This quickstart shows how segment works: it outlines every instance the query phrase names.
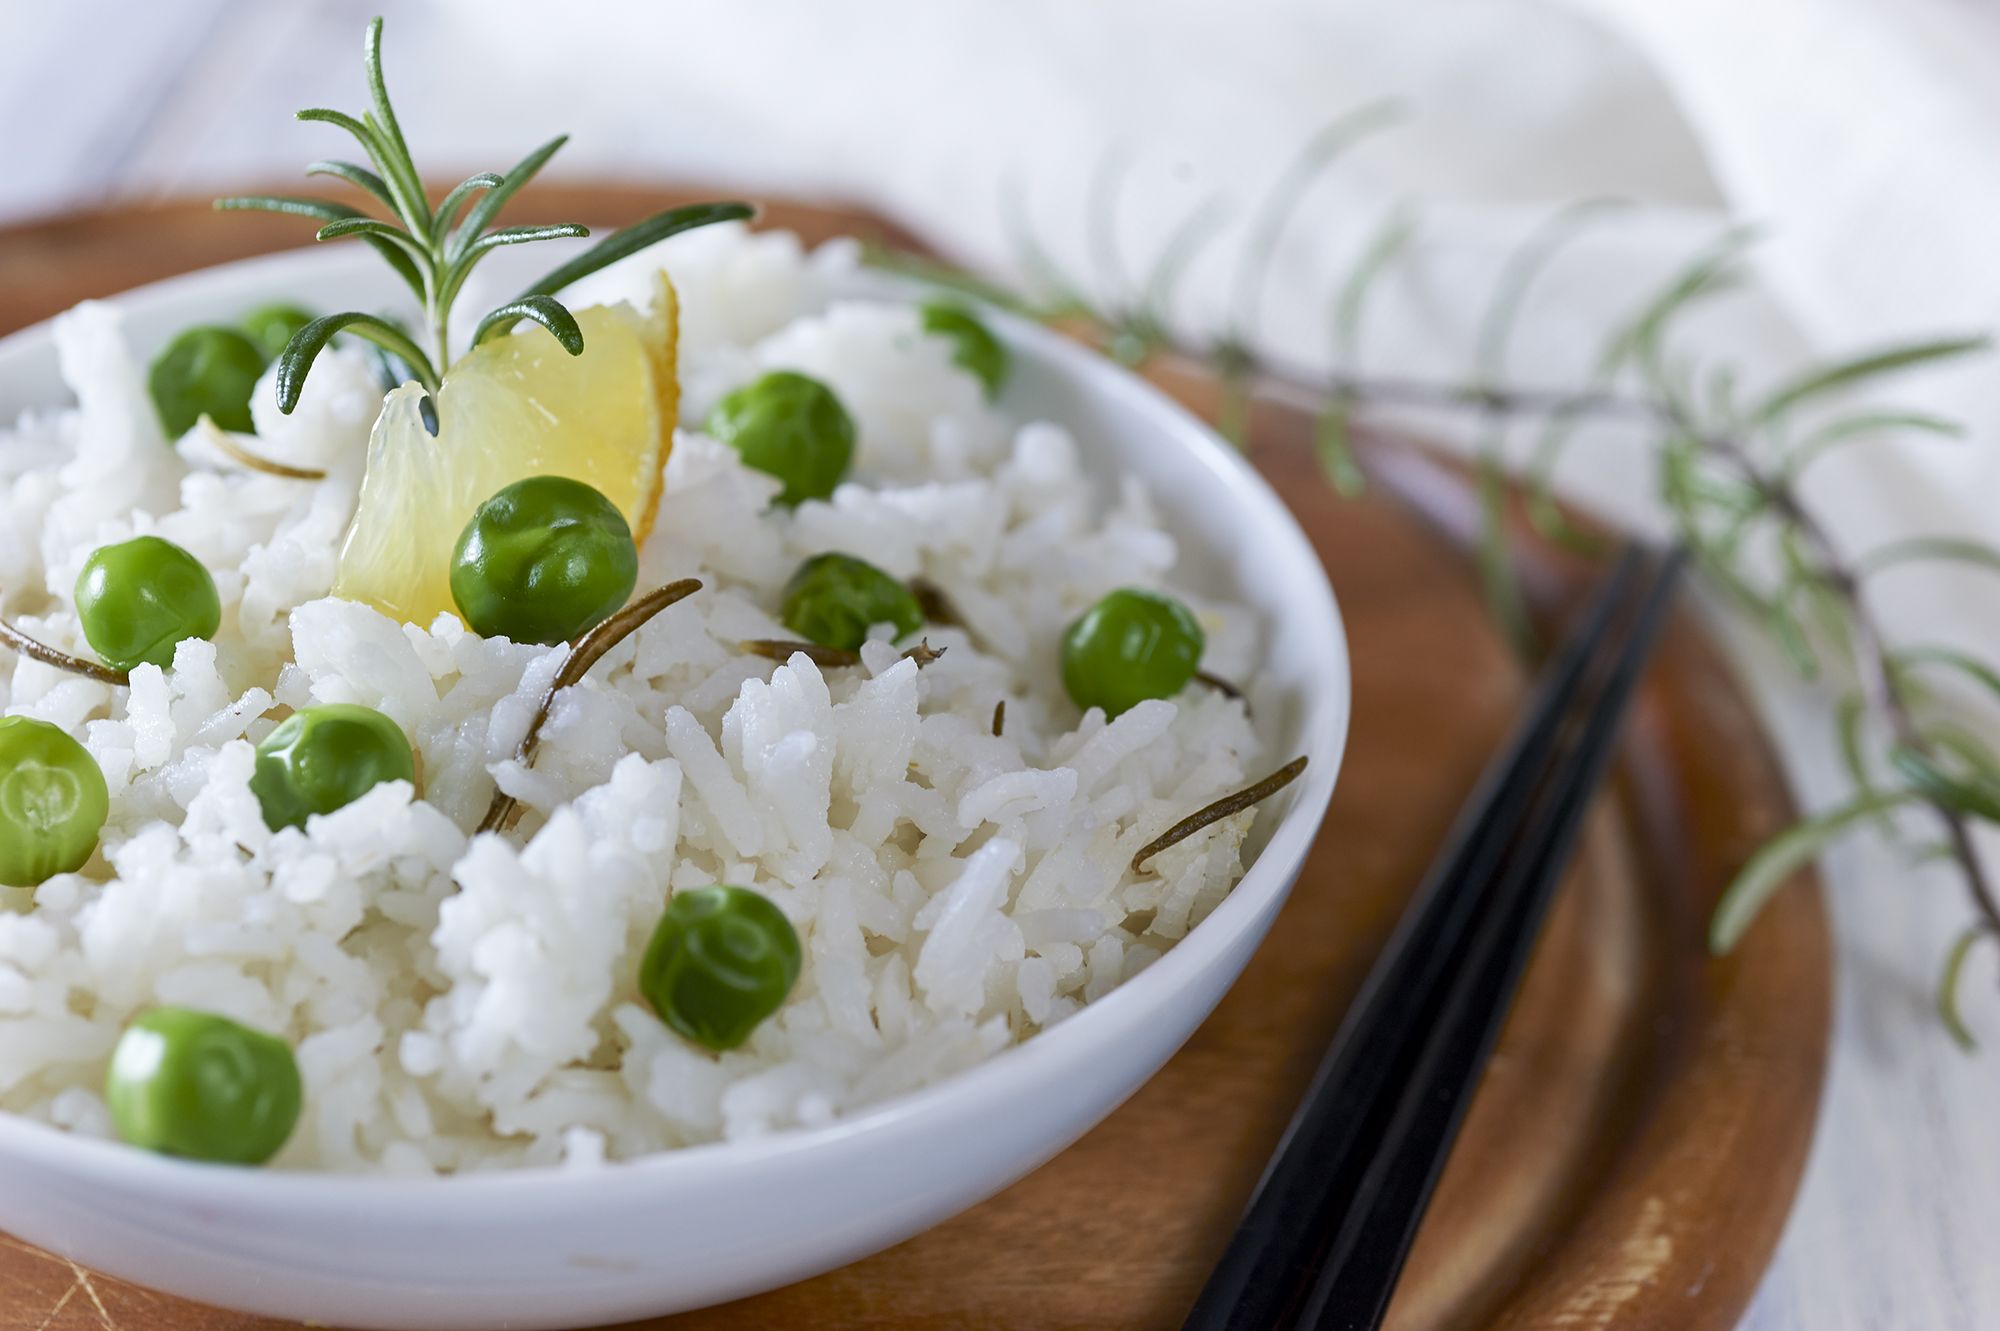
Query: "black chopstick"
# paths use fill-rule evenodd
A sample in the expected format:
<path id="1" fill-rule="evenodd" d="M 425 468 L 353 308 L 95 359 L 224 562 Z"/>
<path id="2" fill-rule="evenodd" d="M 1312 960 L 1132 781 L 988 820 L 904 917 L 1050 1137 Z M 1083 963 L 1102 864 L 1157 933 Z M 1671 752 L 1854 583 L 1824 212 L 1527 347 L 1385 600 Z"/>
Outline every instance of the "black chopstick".
<path id="1" fill-rule="evenodd" d="M 1428 1197 L 1507 1006 L 1663 613 L 1680 558 L 1652 561 L 1631 549 L 1621 560 L 1578 628 L 1546 669 L 1510 745 L 1492 764 L 1344 1022 L 1263 1177 L 1241 1224 L 1185 1325 L 1191 1328 L 1377 1325 Z"/>
<path id="2" fill-rule="evenodd" d="M 1531 790 L 1528 778 L 1545 764 L 1570 696 L 1616 611 L 1632 594 L 1642 563 L 1636 551 L 1626 553 L 1580 626 L 1545 672 L 1516 735 L 1483 779 L 1357 998 L 1263 1176 L 1226 1253 L 1215 1269 L 1186 1325 L 1191 1328 L 1264 1328 L 1280 1325 L 1315 1269 L 1326 1238 L 1324 1214 L 1338 1202 L 1323 1178 L 1343 1168 L 1355 1176 L 1366 1161 L 1342 1158 L 1360 1147 L 1360 1121 L 1397 1071 L 1394 1052 L 1414 1035 L 1389 1018 L 1399 1006 L 1392 996 L 1424 992 L 1437 985 L 1452 946 L 1478 910 L 1480 895 L 1459 888 L 1489 877 L 1507 832 Z M 1311 1170 L 1292 1163 L 1302 1158 L 1316 1162 Z"/>

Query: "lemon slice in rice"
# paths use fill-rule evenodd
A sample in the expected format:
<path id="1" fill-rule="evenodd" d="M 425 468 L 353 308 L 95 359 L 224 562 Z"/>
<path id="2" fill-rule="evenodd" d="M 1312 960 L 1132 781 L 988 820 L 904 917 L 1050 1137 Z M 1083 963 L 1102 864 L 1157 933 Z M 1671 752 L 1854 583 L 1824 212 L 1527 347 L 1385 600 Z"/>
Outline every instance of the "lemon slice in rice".
<path id="1" fill-rule="evenodd" d="M 457 613 L 449 587 L 450 560 L 459 537 L 478 505 L 514 481 L 541 475 L 563 476 L 590 484 L 617 505 L 641 543 L 651 529 L 678 410 L 676 355 L 678 312 L 674 289 L 662 271 L 654 310 L 644 317 L 625 305 L 590 307 L 574 312 L 586 345 L 574 358 L 540 327 L 490 340 L 467 353 L 447 370 L 435 398 L 438 433 L 433 438 L 421 418 L 422 387 L 409 383 L 390 393 L 372 433 L 357 507 L 339 558 L 333 594 L 370 605 L 397 620 L 427 627 L 440 612 Z"/>

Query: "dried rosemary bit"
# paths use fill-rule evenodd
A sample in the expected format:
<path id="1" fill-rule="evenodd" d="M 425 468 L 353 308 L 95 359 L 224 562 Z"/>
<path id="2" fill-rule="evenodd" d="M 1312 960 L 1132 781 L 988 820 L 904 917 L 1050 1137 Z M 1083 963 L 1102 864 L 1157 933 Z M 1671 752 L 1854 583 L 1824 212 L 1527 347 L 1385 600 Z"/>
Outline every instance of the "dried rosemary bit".
<path id="1" fill-rule="evenodd" d="M 945 590 L 925 576 L 918 575 L 908 580 L 906 585 L 916 600 L 926 621 L 942 626 L 964 628 L 966 622 Z"/>
<path id="2" fill-rule="evenodd" d="M 597 662 L 621 641 L 666 608 L 703 588 L 700 580 L 689 578 L 670 583 L 640 598 L 590 630 L 575 644 L 543 695 L 515 756 L 522 765 L 531 765 L 538 747 L 540 731 L 547 721 L 558 693 L 579 683 Z M 499 831 L 512 824 L 519 806 L 512 797 L 498 790 L 477 830 L 481 832 Z"/>
<path id="3" fill-rule="evenodd" d="M 801 640 L 771 639 L 752 639 L 739 642 L 741 649 L 748 653 L 782 663 L 795 654 L 804 654 L 820 668 L 833 668 L 853 666 L 861 663 L 860 653 L 840 648 L 828 647 Z"/>
<path id="4" fill-rule="evenodd" d="M 853 667 L 862 664 L 861 653 L 800 640 L 774 639 L 741 640 L 738 645 L 744 652 L 782 663 L 795 654 L 803 654 L 821 669 Z M 903 657 L 914 660 L 920 669 L 942 657 L 948 648 L 931 649 L 926 639 L 904 652 Z"/>
<path id="5" fill-rule="evenodd" d="M 1196 672 L 1194 677 L 1196 681 L 1222 694 L 1229 699 L 1241 701 L 1245 698 L 1242 690 L 1230 681 L 1218 675 L 1204 670 Z"/>
<path id="6" fill-rule="evenodd" d="M 1132 871 L 1139 872 L 1145 861 L 1186 839 L 1204 828 L 1253 806 L 1282 789 L 1302 773 L 1307 765 L 1307 756 L 1300 756 L 1265 778 L 1243 789 L 1223 797 L 1178 822 L 1135 854 L 1131 862 Z"/>
<path id="7" fill-rule="evenodd" d="M 327 472 L 319 469 L 295 467 L 264 457 L 245 448 L 228 432 L 219 429 L 210 432 L 207 438 L 220 452 L 247 469 L 282 478 L 304 481 L 317 481 L 326 479 Z"/>
<path id="8" fill-rule="evenodd" d="M 30 637 L 4 619 L 0 619 L 0 643 L 20 655 L 49 666 L 114 686 L 129 686 L 130 680 L 127 672 L 69 655 Z"/>
<path id="9" fill-rule="evenodd" d="M 1006 702 L 1004 698 L 997 702 L 994 710 L 991 727 L 992 733 L 995 737 L 1000 737 L 1003 733 L 1006 708 Z"/>

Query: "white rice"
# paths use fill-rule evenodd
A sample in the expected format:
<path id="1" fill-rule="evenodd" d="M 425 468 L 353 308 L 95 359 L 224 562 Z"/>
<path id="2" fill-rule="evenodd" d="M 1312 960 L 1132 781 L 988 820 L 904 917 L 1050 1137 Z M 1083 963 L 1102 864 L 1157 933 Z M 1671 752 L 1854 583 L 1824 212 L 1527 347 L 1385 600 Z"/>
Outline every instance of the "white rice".
<path id="1" fill-rule="evenodd" d="M 110 1048 L 135 1013 L 166 1002 L 217 1011 L 293 1041 L 306 1085 L 306 1114 L 277 1166 L 405 1173 L 599 1161 L 822 1122 L 950 1075 L 1065 1018 L 1142 969 L 1218 904 L 1238 877 L 1247 813 L 1172 848 L 1135 876 L 1132 853 L 1178 818 L 1242 783 L 1259 747 L 1241 704 L 1199 688 L 1107 721 L 1068 702 L 1054 666 L 1062 627 L 1113 586 L 1166 586 L 1177 552 L 1136 482 L 1095 494 L 1061 424 L 1006 421 L 905 305 L 831 299 L 854 255 L 838 245 L 807 255 L 793 236 L 717 228 L 688 235 L 599 277 L 578 300 L 644 296 L 647 269 L 665 262 L 684 298 L 683 413 L 640 586 L 699 575 L 707 588 L 646 624 L 556 704 L 531 771 L 511 759 L 562 651 L 477 639 L 449 616 L 421 629 L 327 596 L 380 389 L 360 355 L 324 356 L 294 416 L 278 415 L 268 375 L 255 406 L 263 453 L 331 473 L 312 484 L 229 469 L 192 438 L 176 450 L 161 436 L 114 311 L 86 304 L 60 319 L 56 333 L 75 408 L 32 415 L 0 437 L 0 612 L 51 644 L 86 655 L 69 590 L 91 549 L 145 531 L 180 542 L 213 570 L 225 608 L 217 641 L 182 643 L 171 671 L 139 667 L 127 692 L 0 654 L 1 708 L 63 725 L 100 760 L 113 794 L 101 851 L 83 871 L 0 897 L 0 1107 L 95 1136 L 110 1132 L 100 1090 Z M 721 881 L 766 893 L 799 929 L 806 966 L 787 1004 L 740 1049 L 714 1056 L 664 1027 L 635 993 L 636 962 L 670 892 Z M 945 657 L 922 670 L 885 642 L 870 643 L 863 667 L 822 671 L 801 656 L 781 665 L 739 652 L 739 639 L 786 636 L 773 617 L 780 586 L 800 559 L 836 548 L 944 587 L 980 635 L 930 628 Z M 424 792 L 389 784 L 302 831 L 269 832 L 247 787 L 254 743 L 292 708 L 330 700 L 373 705 L 404 726 L 420 752 Z M 699 431 L 721 393 L 773 365 L 800 368 L 831 384 L 860 426 L 856 475 L 829 502 L 768 509 L 776 485 Z M 1205 620 L 1210 668 L 1250 684 L 1258 633 L 1244 612 L 1180 593 Z M 511 837 L 469 837 L 497 782 L 529 809 Z"/>

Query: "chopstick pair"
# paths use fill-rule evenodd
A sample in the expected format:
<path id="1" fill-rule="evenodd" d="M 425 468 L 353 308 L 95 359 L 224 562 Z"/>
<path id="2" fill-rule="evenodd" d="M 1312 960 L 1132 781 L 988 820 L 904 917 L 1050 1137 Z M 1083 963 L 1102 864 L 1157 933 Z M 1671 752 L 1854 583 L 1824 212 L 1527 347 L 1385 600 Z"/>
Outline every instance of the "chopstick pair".
<path id="1" fill-rule="evenodd" d="M 1191 1329 L 1337 1328 L 1358 1331 L 1379 1326 L 1426 1206 L 1498 1033 L 1660 627 L 1685 556 L 1678 550 L 1658 557 L 1629 546 L 1580 624 L 1542 673 L 1521 724 L 1485 775 L 1345 1019 L 1252 1197 L 1238 1229 L 1184 1325 Z"/>

